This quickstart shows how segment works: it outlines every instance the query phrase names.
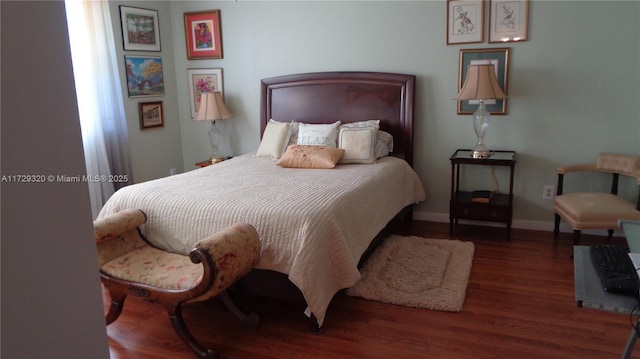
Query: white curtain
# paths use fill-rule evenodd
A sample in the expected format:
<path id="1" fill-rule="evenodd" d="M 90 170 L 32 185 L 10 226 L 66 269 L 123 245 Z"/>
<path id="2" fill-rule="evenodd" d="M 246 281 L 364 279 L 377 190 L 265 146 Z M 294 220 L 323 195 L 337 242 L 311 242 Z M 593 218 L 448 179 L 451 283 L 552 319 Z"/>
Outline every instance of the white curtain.
<path id="1" fill-rule="evenodd" d="M 108 1 L 65 0 L 73 65 L 87 172 L 93 217 L 95 217 L 105 202 L 117 189 L 132 182 L 126 121 L 119 78 L 113 33 Z"/>

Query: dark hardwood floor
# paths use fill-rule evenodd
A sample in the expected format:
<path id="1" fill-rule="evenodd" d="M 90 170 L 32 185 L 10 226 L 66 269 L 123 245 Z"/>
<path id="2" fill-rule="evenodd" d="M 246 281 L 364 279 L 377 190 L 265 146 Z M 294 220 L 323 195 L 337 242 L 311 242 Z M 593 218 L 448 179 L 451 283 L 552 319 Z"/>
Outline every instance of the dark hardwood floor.
<path id="1" fill-rule="evenodd" d="M 628 315 L 612 313 L 577 307 L 574 297 L 573 262 L 569 257 L 572 247 L 570 234 L 562 234 L 555 245 L 552 232 L 513 230 L 511 242 L 505 242 L 505 228 L 460 225 L 453 238 L 474 242 L 476 247 L 472 270 L 463 312 L 449 313 L 417 309 L 374 302 L 338 293 L 330 306 L 322 333 L 317 335 L 310 332 L 300 306 L 261 297 L 243 298 L 243 303 L 261 315 L 261 327 L 257 330 L 244 327 L 217 299 L 184 307 L 184 316 L 195 337 L 204 345 L 219 350 L 223 358 L 581 358 L 619 358 L 631 329 Z M 133 298 L 128 298 L 122 316 L 107 328 L 111 358 L 190 358 L 194 357 L 175 333 L 162 307 Z M 448 238 L 448 224 L 417 221 L 405 228 L 406 234 L 435 238 Z M 602 242 L 605 237 L 583 236 L 583 244 Z M 613 243 L 624 243 L 624 239 L 616 238 Z M 632 357 L 640 358 L 640 348 Z"/>

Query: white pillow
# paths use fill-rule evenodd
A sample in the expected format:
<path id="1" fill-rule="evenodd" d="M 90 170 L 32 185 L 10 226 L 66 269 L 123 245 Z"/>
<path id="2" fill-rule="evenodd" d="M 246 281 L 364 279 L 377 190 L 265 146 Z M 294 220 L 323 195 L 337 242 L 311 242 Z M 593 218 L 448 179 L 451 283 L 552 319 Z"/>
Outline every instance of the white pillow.
<path id="1" fill-rule="evenodd" d="M 289 145 L 293 145 L 297 144 L 298 135 L 300 122 L 296 122 L 292 121 L 290 124 L 290 130 Z"/>
<path id="2" fill-rule="evenodd" d="M 364 121 L 354 122 L 342 124 L 340 127 L 358 128 L 365 127 L 372 127 L 378 129 L 379 129 L 379 126 L 380 120 L 368 120 Z"/>
<path id="3" fill-rule="evenodd" d="M 339 135 L 339 145 L 338 147 L 345 150 L 345 152 L 339 162 L 342 164 L 353 163 L 360 163 L 369 164 L 374 162 L 377 158 L 375 150 L 377 139 L 377 129 L 373 127 L 341 127 Z"/>
<path id="4" fill-rule="evenodd" d="M 285 151 L 289 140 L 289 124 L 270 120 L 267 124 L 264 131 L 262 140 L 256 153 L 256 156 L 260 156 L 271 157 L 275 159 L 279 159 Z"/>
<path id="5" fill-rule="evenodd" d="M 299 126 L 297 145 L 311 145 L 322 146 L 337 147 L 338 129 L 341 121 L 337 121 L 331 124 L 310 124 L 300 123 Z"/>
<path id="6" fill-rule="evenodd" d="M 394 143 L 393 141 L 393 137 L 390 133 L 383 131 L 378 131 L 377 138 L 377 140 L 383 143 L 387 148 L 389 152 L 393 152 Z"/>
<path id="7" fill-rule="evenodd" d="M 377 160 L 378 159 L 389 155 L 390 152 L 386 144 L 378 139 L 376 142 L 375 150 L 375 154 Z"/>

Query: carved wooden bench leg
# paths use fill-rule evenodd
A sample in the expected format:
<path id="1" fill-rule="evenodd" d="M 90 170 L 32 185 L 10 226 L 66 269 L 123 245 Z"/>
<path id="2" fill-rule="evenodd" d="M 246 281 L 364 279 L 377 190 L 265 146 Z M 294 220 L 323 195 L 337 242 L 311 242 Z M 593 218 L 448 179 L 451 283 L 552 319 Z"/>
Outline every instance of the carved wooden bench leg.
<path id="1" fill-rule="evenodd" d="M 107 287 L 110 297 L 111 301 L 110 306 L 108 312 L 105 316 L 105 321 L 107 326 L 113 322 L 119 317 L 122 312 L 124 305 L 125 300 L 127 296 L 127 293 L 111 288 Z"/>
<path id="2" fill-rule="evenodd" d="M 252 312 L 248 313 L 240 308 L 236 303 L 231 296 L 228 291 L 224 291 L 219 295 L 227 309 L 231 312 L 242 322 L 248 326 L 255 329 L 259 328 L 260 322 L 258 314 Z"/>
<path id="3" fill-rule="evenodd" d="M 205 348 L 196 341 L 186 325 L 182 316 L 180 304 L 176 305 L 166 304 L 165 306 L 171 322 L 174 329 L 178 335 L 196 355 L 198 358 L 207 359 L 219 359 L 219 353 L 214 350 Z"/>

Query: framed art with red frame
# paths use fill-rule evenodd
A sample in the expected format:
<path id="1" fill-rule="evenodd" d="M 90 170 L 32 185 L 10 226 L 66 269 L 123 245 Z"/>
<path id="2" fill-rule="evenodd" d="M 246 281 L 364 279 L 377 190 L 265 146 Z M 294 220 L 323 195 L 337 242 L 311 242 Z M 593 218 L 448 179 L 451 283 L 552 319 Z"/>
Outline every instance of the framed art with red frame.
<path id="1" fill-rule="evenodd" d="M 187 58 L 191 60 L 200 59 L 219 59 L 223 58 L 223 54 L 221 30 L 220 10 L 210 10 L 208 11 L 188 12 L 184 14 L 184 20 L 187 50 Z"/>

